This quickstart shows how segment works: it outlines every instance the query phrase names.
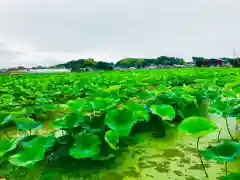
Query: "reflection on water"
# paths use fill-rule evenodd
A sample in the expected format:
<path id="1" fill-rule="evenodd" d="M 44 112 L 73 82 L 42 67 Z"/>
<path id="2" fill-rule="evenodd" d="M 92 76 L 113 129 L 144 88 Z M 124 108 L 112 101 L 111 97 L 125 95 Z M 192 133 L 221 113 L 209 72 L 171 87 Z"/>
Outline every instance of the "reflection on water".
<path id="1" fill-rule="evenodd" d="M 196 150 L 196 138 L 184 135 L 175 129 L 171 129 L 167 131 L 167 136 L 161 139 L 153 138 L 149 133 L 142 133 L 135 136 L 142 139 L 141 143 L 131 147 L 120 156 L 106 166 L 94 168 L 80 168 L 65 172 L 61 174 L 59 169 L 51 170 L 52 173 L 57 172 L 53 176 L 58 177 L 57 179 L 75 179 L 90 180 L 201 180 L 205 179 Z M 215 180 L 224 175 L 224 168 L 223 164 L 204 161 L 210 180 Z M 218 131 L 201 139 L 199 147 L 202 149 L 212 145 L 216 144 Z M 24 179 L 40 179 L 41 173 L 44 169 L 40 164 L 37 167 L 28 171 Z M 210 118 L 216 119 L 217 123 L 222 128 L 221 139 L 230 139 L 229 135 L 227 131 L 225 121 L 220 119 L 218 115 L 210 115 Z M 233 118 L 228 119 L 230 129 L 233 135 L 238 135 L 239 131 L 236 131 L 236 120 Z M 240 170 L 240 164 L 232 163 L 229 166 L 229 172 Z"/>

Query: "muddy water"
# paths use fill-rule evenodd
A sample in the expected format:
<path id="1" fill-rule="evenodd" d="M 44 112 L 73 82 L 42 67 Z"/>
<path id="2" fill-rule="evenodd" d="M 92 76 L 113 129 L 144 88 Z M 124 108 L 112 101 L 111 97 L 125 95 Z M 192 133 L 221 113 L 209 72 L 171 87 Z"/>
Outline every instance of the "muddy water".
<path id="1" fill-rule="evenodd" d="M 151 134 L 144 133 L 136 135 L 141 141 L 141 143 L 131 147 L 120 156 L 114 160 L 111 164 L 106 167 L 91 168 L 85 169 L 78 168 L 71 172 L 62 174 L 58 173 L 59 179 L 68 179 L 75 180 L 79 179 L 84 180 L 155 180 L 202 180 L 206 179 L 202 170 L 198 155 L 196 149 L 196 138 L 191 137 L 181 133 L 174 128 L 167 131 L 167 136 L 161 139 L 152 137 Z M 214 162 L 210 162 L 204 161 L 209 176 L 209 180 L 216 180 L 225 174 L 224 169 L 224 165 Z M 200 140 L 199 148 L 203 149 L 209 146 L 217 143 L 217 137 L 218 131 L 205 137 Z M 23 179 L 41 179 L 41 175 L 44 169 L 40 164 L 35 168 L 29 169 Z M 214 115 L 210 115 L 210 118 L 215 119 L 218 125 L 223 128 L 220 137 L 222 139 L 229 139 L 229 135 L 226 128 L 225 121 L 220 120 L 219 116 Z M 230 129 L 233 135 L 238 136 L 240 131 L 236 131 L 236 119 L 228 119 Z M 240 164 L 232 163 L 229 166 L 229 172 L 233 172 L 240 171 Z M 11 179 L 19 179 L 14 177 Z"/>

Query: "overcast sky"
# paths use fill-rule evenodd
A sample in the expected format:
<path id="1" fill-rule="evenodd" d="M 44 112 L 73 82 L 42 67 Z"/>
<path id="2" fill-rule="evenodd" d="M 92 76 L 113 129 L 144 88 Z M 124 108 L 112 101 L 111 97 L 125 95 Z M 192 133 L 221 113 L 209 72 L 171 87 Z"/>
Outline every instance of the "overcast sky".
<path id="1" fill-rule="evenodd" d="M 98 60 L 111 61 L 116 62 L 118 59 L 128 57 L 155 57 L 163 55 L 184 57 L 188 61 L 193 56 L 218 57 L 225 56 L 232 56 L 234 47 L 236 48 L 236 52 L 240 54 L 240 25 L 239 21 L 240 13 L 239 9 L 240 5 L 240 0 L 83 0 L 0 0 L 0 68 L 22 65 L 27 67 L 37 65 L 51 65 L 75 59 L 92 57 Z"/>

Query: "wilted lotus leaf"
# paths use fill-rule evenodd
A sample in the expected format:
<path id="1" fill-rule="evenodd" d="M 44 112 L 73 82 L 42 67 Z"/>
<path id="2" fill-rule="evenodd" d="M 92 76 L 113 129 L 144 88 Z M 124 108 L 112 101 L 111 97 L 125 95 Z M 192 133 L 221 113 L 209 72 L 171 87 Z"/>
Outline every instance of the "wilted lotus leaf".
<path id="1" fill-rule="evenodd" d="M 21 166 L 29 168 L 31 168 L 39 161 L 43 160 L 44 158 L 45 151 L 43 149 L 36 146 L 32 146 L 34 147 L 30 147 L 24 148 L 24 150 L 10 157 L 9 160 L 10 163 L 17 166 Z"/>
<path id="2" fill-rule="evenodd" d="M 14 139 L 11 140 L 3 139 L 1 140 L 0 141 L 0 158 L 6 153 L 16 148 L 17 144 L 18 144 L 18 140 Z"/>
<path id="3" fill-rule="evenodd" d="M 201 137 L 206 135 L 207 134 L 216 130 L 217 128 L 214 122 L 211 121 L 211 120 L 200 117 L 196 117 L 192 116 L 185 119 L 181 122 L 179 126 L 179 130 L 186 132 L 197 137 Z"/>
<path id="4" fill-rule="evenodd" d="M 173 120 L 175 117 L 175 111 L 173 107 L 169 105 L 165 104 L 160 104 L 162 105 L 151 105 L 150 110 L 151 108 L 152 113 L 157 115 L 161 117 L 164 120 Z"/>
<path id="5" fill-rule="evenodd" d="M 110 128 L 114 130 L 118 133 L 119 136 L 128 136 L 131 130 L 133 125 L 136 123 L 136 119 L 134 116 L 134 115 L 133 111 L 126 109 L 122 109 L 120 110 L 112 110 L 108 111 L 108 112 L 105 118 L 105 124 Z"/>
<path id="6" fill-rule="evenodd" d="M 42 123 L 38 121 L 34 121 L 33 119 L 29 118 L 14 118 L 13 120 L 16 124 L 17 129 L 21 131 L 34 130 L 41 128 L 43 124 Z"/>
<path id="7" fill-rule="evenodd" d="M 105 140 L 109 145 L 112 149 L 117 149 L 117 145 L 119 141 L 119 137 L 116 131 L 110 130 L 108 130 L 105 135 Z"/>
<path id="8" fill-rule="evenodd" d="M 68 101 L 67 105 L 68 105 L 69 110 L 70 110 L 74 112 L 81 112 L 84 107 L 86 103 L 85 99 L 75 99 L 77 100 L 72 100 Z"/>
<path id="9" fill-rule="evenodd" d="M 222 144 L 217 144 L 216 146 L 205 149 L 207 150 L 200 151 L 202 156 L 206 159 L 209 160 L 215 160 L 218 162 L 230 162 L 235 160 L 236 156 L 240 155 L 240 143 L 229 140 L 226 140 L 221 143 Z"/>
<path id="10" fill-rule="evenodd" d="M 51 124 L 53 127 L 61 129 L 62 128 L 71 128 L 75 127 L 80 123 L 84 121 L 84 117 L 81 114 L 77 113 L 70 113 L 61 118 L 59 118 L 52 122 Z"/>
<path id="11" fill-rule="evenodd" d="M 100 152 L 100 148 L 99 146 L 101 142 L 99 136 L 95 135 L 91 133 L 86 133 L 88 134 L 82 134 L 78 135 L 75 141 L 75 142 L 69 152 L 70 152 L 71 156 L 75 158 L 80 159 L 84 158 L 91 157 L 99 153 Z"/>

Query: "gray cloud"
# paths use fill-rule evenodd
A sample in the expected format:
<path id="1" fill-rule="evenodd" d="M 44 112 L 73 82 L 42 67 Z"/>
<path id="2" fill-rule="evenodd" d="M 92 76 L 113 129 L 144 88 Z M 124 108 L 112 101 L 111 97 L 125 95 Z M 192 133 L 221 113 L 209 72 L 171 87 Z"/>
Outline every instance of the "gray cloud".
<path id="1" fill-rule="evenodd" d="M 20 0 L 0 0 L 0 41 L 2 41 L 8 46 L 0 49 L 1 66 L 8 66 L 25 64 L 28 65 L 45 63 L 49 63 L 49 58 L 54 63 L 67 61 L 73 59 L 88 57 L 93 57 L 98 60 L 115 61 L 119 58 L 131 56 L 142 57 L 154 57 L 162 55 L 177 56 L 182 56 L 188 59 L 194 55 L 205 56 L 209 57 L 228 56 L 232 55 L 233 48 L 240 49 L 240 36 L 238 36 L 240 26 L 236 19 L 240 14 L 238 8 L 240 5 L 240 1 L 236 0 L 183 0 L 179 1 L 173 0 L 166 1 L 162 0 L 123 0 L 119 1 L 107 0 L 90 0 L 86 1 L 72 0 Z M 21 51 L 24 55 L 15 54 Z M 8 59 L 3 63 L 2 59 Z"/>

